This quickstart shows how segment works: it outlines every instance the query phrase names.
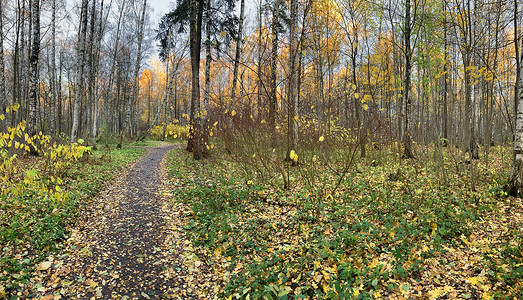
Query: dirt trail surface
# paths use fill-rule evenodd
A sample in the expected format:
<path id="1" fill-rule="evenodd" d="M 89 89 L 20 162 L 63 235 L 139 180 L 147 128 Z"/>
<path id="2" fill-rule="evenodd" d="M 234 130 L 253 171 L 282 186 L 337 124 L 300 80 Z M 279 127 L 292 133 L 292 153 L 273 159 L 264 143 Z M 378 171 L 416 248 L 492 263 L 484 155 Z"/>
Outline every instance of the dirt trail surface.
<path id="1" fill-rule="evenodd" d="M 106 187 L 87 209 L 83 211 L 78 224 L 65 244 L 63 252 L 55 257 L 50 257 L 40 266 L 41 276 L 34 284 L 34 289 L 46 299 L 158 299 L 168 298 L 198 299 L 205 287 L 202 276 L 198 276 L 202 268 L 195 268 L 187 254 L 191 247 L 189 242 L 184 239 L 179 219 L 186 213 L 180 208 L 166 205 L 169 195 L 164 161 L 166 154 L 175 146 L 165 146 L 151 149 L 148 153 Z M 201 289 L 194 288 L 201 285 Z"/>

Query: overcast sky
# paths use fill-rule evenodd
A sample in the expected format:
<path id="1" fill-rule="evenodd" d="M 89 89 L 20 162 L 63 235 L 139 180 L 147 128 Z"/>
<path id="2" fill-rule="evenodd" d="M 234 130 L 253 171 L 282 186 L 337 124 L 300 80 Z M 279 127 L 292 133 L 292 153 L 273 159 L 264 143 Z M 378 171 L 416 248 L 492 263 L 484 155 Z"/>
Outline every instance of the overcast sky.
<path id="1" fill-rule="evenodd" d="M 148 0 L 148 2 L 153 11 L 151 15 L 151 21 L 153 21 L 153 23 L 158 23 L 161 17 L 167 13 L 173 8 L 175 4 L 175 0 Z"/>
<path id="2" fill-rule="evenodd" d="M 149 5 L 153 10 L 151 15 L 151 19 L 154 23 L 158 23 L 161 17 L 173 9 L 174 9 L 177 0 L 148 0 Z M 259 0 L 246 0 L 246 16 L 247 16 L 254 12 L 255 7 Z M 238 15 L 239 13 L 239 3 L 238 1 L 237 10 Z M 246 18 L 246 22 L 249 22 L 249 18 Z"/>

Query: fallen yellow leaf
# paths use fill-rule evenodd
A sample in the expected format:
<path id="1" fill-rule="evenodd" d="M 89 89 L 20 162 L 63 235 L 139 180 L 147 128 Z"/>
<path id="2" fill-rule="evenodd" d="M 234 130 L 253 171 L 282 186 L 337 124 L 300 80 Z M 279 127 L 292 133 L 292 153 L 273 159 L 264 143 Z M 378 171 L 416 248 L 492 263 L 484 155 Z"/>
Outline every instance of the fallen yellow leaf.
<path id="1" fill-rule="evenodd" d="M 479 281 L 480 281 L 478 277 L 469 277 L 468 279 L 467 277 L 467 281 L 472 284 L 474 285 L 478 285 Z"/>
<path id="2" fill-rule="evenodd" d="M 86 283 L 92 288 L 96 288 L 98 285 L 95 281 L 91 280 L 88 280 Z"/>

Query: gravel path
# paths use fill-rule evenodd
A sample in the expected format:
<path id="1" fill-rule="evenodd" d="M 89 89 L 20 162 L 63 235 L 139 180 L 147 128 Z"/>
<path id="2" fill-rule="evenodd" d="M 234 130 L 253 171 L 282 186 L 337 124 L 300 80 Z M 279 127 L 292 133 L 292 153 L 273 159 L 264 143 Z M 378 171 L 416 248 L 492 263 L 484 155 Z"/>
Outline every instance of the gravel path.
<path id="1" fill-rule="evenodd" d="M 152 149 L 112 183 L 108 185 L 80 217 L 79 225 L 72 232 L 61 255 L 49 259 L 53 266 L 43 271 L 42 282 L 35 282 L 35 288 L 45 297 L 52 300 L 61 297 L 69 299 L 127 299 L 196 298 L 186 280 L 190 266 L 184 263 L 185 244 L 172 224 L 173 214 L 165 205 L 167 192 L 162 191 L 162 185 L 167 181 L 162 160 L 173 146 Z"/>

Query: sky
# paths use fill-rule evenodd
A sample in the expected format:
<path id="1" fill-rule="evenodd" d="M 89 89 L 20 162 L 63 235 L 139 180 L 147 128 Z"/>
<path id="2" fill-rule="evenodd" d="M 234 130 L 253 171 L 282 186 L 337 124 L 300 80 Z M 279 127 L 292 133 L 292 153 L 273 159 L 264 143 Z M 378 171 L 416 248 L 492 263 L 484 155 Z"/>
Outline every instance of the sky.
<path id="1" fill-rule="evenodd" d="M 151 16 L 151 20 L 156 23 L 160 20 L 161 17 L 167 13 L 173 8 L 175 4 L 175 0 L 148 0 L 150 7 L 154 9 Z"/>
<path id="2" fill-rule="evenodd" d="M 149 5 L 153 10 L 151 15 L 151 19 L 154 23 L 158 23 L 161 17 L 173 9 L 174 9 L 177 0 L 148 0 Z M 246 0 L 246 16 L 253 12 L 255 8 L 255 4 L 259 2 L 256 0 Z M 239 3 L 238 1 L 237 10 L 238 15 L 239 13 Z"/>

